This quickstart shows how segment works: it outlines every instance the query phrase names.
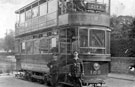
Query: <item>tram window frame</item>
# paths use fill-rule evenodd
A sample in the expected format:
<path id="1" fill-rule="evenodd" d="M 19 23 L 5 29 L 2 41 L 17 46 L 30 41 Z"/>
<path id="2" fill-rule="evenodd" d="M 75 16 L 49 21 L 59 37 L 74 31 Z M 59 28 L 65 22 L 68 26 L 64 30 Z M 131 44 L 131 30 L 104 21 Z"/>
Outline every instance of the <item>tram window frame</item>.
<path id="1" fill-rule="evenodd" d="M 79 37 L 78 35 L 79 39 L 79 43 L 80 52 L 85 53 L 99 54 L 105 54 L 106 52 L 105 53 L 106 49 L 106 32 L 105 34 L 106 30 L 102 28 L 93 27 L 95 28 L 85 27 L 80 27 L 79 30 Z M 104 31 L 104 46 L 102 47 L 98 47 L 90 46 L 90 30 L 100 30 Z M 80 34 L 80 30 L 84 30 L 82 29 L 87 29 L 88 31 L 88 41 L 87 42 L 88 46 L 81 46 L 80 43 L 83 41 L 80 41 L 80 36 L 81 38 Z"/>
<path id="2" fill-rule="evenodd" d="M 32 9 L 30 9 L 26 11 L 25 14 L 25 19 L 26 21 L 32 18 Z"/>
<path id="3" fill-rule="evenodd" d="M 81 28 L 79 29 L 79 46 L 82 47 L 100 47 L 105 48 L 105 42 L 106 38 L 105 40 L 106 35 L 105 34 L 105 30 L 98 28 L 94 28 L 84 27 L 86 28 Z M 90 44 L 91 36 L 90 38 L 91 33 L 90 35 L 91 30 L 99 30 L 104 31 L 104 46 L 91 46 Z M 81 46 L 81 44 L 80 44 L 82 41 L 80 39 L 81 38 L 80 34 L 80 30 L 84 30 L 84 29 L 88 30 L 87 37 L 88 37 L 87 40 L 87 45 L 85 46 Z M 87 33 L 83 34 L 86 35 L 86 34 Z"/>
<path id="4" fill-rule="evenodd" d="M 39 50 L 41 54 L 48 53 L 49 52 L 49 41 L 48 41 L 48 37 L 42 37 L 39 42 Z M 44 49 L 44 46 L 45 46 L 46 49 Z M 45 42 L 43 42 L 45 40 Z M 43 43 L 45 43 L 43 44 Z M 44 45 L 44 44 L 46 44 Z"/>
<path id="5" fill-rule="evenodd" d="M 40 54 L 39 43 L 40 45 L 40 39 L 34 39 L 33 42 L 33 54 Z M 36 44 L 36 45 L 35 46 L 35 44 Z"/>
<path id="6" fill-rule="evenodd" d="M 39 7 L 39 14 L 40 16 L 47 15 L 48 11 L 47 7 L 48 9 L 47 4 L 47 2 L 40 4 Z"/>
<path id="7" fill-rule="evenodd" d="M 15 40 L 15 53 L 18 53 L 16 54 L 20 53 L 20 41 L 19 40 Z"/>
<path id="8" fill-rule="evenodd" d="M 37 6 L 35 7 L 33 7 L 32 10 L 32 18 L 38 17 L 39 15 L 39 7 Z"/>
<path id="9" fill-rule="evenodd" d="M 58 53 L 58 35 L 50 37 L 50 48 L 49 49 L 51 53 Z M 56 41 L 54 42 L 54 41 Z M 54 43 L 55 43 L 55 44 Z"/>
<path id="10" fill-rule="evenodd" d="M 25 54 L 26 52 L 26 43 L 27 42 L 23 41 L 21 43 L 21 54 Z"/>
<path id="11" fill-rule="evenodd" d="M 48 14 L 50 14 L 57 11 L 58 7 L 57 9 L 57 0 L 49 0 L 48 3 Z"/>
<path id="12" fill-rule="evenodd" d="M 79 45 L 80 45 L 80 47 L 88 47 L 88 37 L 89 37 L 88 35 L 90 34 L 88 32 L 89 30 L 87 28 L 84 28 L 84 29 L 79 29 Z M 86 39 L 82 39 L 82 40 L 84 40 L 84 41 L 81 41 L 81 38 L 83 38 L 80 36 L 80 30 L 87 30 L 86 32 L 87 32 L 87 38 Z M 86 33 L 82 35 L 85 35 L 84 38 L 86 37 Z M 87 39 L 87 40 L 86 39 Z M 82 42 L 83 42 L 83 43 Z M 82 44 L 81 44 L 82 43 Z"/>
<path id="13" fill-rule="evenodd" d="M 26 43 L 26 54 L 28 54 L 29 55 L 34 53 L 34 44 L 33 40 L 27 40 Z M 28 43 L 30 43 L 30 44 L 28 48 Z M 29 51 L 28 49 L 29 48 Z"/>
<path id="14" fill-rule="evenodd" d="M 106 53 L 109 54 L 110 54 L 110 33 L 111 35 L 110 30 L 107 30 L 106 33 L 106 41 L 107 39 L 106 44 Z"/>
<path id="15" fill-rule="evenodd" d="M 53 35 L 52 36 L 42 37 L 40 40 L 39 45 L 39 49 L 41 54 L 48 53 L 58 53 L 58 35 L 54 35 L 56 36 Z M 52 44 L 53 42 L 54 37 L 56 40 L 55 39 L 56 43 L 55 46 Z M 44 42 L 41 42 L 41 39 L 43 41 L 43 39 L 47 41 L 45 42 L 44 43 L 43 45 L 42 43 Z M 45 45 L 46 49 L 43 49 L 42 45 L 43 47 Z M 42 50 L 41 48 L 42 46 Z"/>
<path id="16" fill-rule="evenodd" d="M 16 23 L 17 27 L 20 22 L 20 14 L 16 14 Z"/>
<path id="17" fill-rule="evenodd" d="M 25 16 L 25 12 L 24 12 L 20 14 L 20 16 L 19 20 L 20 24 L 24 23 L 26 21 Z"/>
<path id="18" fill-rule="evenodd" d="M 104 30 L 92 29 L 89 30 L 89 47 L 105 47 L 105 31 Z M 100 34 L 101 34 L 101 31 L 103 32 L 103 38 L 98 36 L 99 35 L 99 32 L 98 32 L 98 35 L 97 35 L 97 32 L 96 32 L 95 37 L 97 37 L 99 39 L 98 42 L 97 41 L 94 41 L 94 39 L 92 38 L 92 35 L 94 35 L 94 33 L 95 31 L 100 31 Z M 102 43 L 98 43 L 99 41 L 101 42 L 100 40 L 103 40 L 103 42 Z M 95 44 L 92 43 L 94 42 Z M 100 44 L 100 46 L 99 45 Z M 93 31 L 94 31 L 94 32 Z M 97 35 L 97 36 L 96 36 Z M 101 35 L 102 36 L 102 35 Z M 100 38 L 100 39 L 99 38 Z M 104 38 L 104 39 L 103 38 Z M 97 43 L 96 42 L 97 42 Z"/>

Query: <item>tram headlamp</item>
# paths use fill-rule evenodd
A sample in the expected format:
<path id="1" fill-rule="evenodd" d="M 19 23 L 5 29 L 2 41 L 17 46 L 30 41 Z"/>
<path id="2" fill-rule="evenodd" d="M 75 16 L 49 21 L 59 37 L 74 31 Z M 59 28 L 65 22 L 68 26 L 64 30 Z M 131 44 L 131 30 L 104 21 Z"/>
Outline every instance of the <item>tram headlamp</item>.
<path id="1" fill-rule="evenodd" d="M 133 71 L 131 72 L 135 71 L 135 68 L 131 68 L 130 71 Z"/>
<path id="2" fill-rule="evenodd" d="M 99 63 L 94 63 L 93 66 L 95 70 L 99 70 L 100 68 L 100 67 Z"/>
<path id="3" fill-rule="evenodd" d="M 129 70 L 133 72 L 134 70 L 135 72 L 135 67 L 131 65 L 130 67 L 129 65 Z"/>

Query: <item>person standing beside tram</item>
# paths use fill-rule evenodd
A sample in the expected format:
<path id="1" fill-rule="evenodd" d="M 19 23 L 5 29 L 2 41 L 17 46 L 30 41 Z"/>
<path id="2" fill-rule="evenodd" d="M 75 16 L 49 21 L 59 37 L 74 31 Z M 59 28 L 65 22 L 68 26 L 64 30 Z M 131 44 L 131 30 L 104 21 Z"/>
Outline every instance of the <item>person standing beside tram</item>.
<path id="1" fill-rule="evenodd" d="M 78 83 L 78 80 L 80 82 L 81 76 L 85 74 L 84 73 L 83 62 L 80 60 L 78 55 L 79 55 L 77 51 L 74 51 L 73 54 L 73 58 L 71 62 L 70 70 L 70 74 L 73 82 L 74 82 L 74 86 L 76 86 L 75 82 L 76 83 L 77 82 Z M 79 86 L 80 85 L 82 84 L 79 84 Z"/>
<path id="2" fill-rule="evenodd" d="M 58 76 L 58 56 L 54 54 L 52 56 L 52 61 L 51 61 L 46 65 L 50 68 L 51 82 L 52 87 L 56 87 Z"/>

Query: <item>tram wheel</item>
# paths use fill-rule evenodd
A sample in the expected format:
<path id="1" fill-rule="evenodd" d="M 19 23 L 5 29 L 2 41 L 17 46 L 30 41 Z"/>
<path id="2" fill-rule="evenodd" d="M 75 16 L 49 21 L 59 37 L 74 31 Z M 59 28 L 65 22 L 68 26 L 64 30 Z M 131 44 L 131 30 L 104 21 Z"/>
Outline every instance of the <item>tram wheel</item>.
<path id="1" fill-rule="evenodd" d="M 35 82 L 35 79 L 33 78 L 30 79 L 32 80 L 30 81 Z"/>

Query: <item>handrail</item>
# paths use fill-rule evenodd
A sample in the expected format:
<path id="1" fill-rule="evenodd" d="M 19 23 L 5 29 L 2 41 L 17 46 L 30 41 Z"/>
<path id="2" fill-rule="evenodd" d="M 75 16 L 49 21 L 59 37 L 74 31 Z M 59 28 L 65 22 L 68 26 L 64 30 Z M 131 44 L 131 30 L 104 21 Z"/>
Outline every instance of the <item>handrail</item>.
<path id="1" fill-rule="evenodd" d="M 36 17 L 33 18 L 28 20 L 23 23 L 18 24 L 18 26 L 16 26 L 16 29 L 22 29 L 23 27 L 23 30 L 22 30 L 18 31 L 17 30 L 17 35 L 23 34 L 29 32 L 31 32 L 31 30 L 33 26 L 33 24 L 36 22 L 38 22 L 35 24 L 39 26 L 38 27 L 36 30 L 34 27 L 34 31 L 39 29 L 39 27 L 40 29 L 39 24 L 43 24 L 41 23 L 45 24 L 53 20 L 57 20 L 57 13 L 56 12 L 58 11 L 53 11 L 55 12 L 52 12 L 48 14 Z M 47 20 L 47 17 L 56 13 L 56 17 L 52 19 Z M 40 18 L 43 18 L 41 17 L 46 17 L 46 19 L 44 21 L 40 22 Z M 26 32 L 23 32 L 24 29 L 25 31 Z M 47 24 L 46 27 L 48 27 Z M 28 29 L 26 28 L 29 28 L 29 31 Z M 26 29 L 27 29 L 26 31 L 25 28 Z M 27 24 L 27 25 L 26 26 L 26 24 Z M 35 21 L 35 20 L 36 20 L 36 21 Z M 34 23 L 33 23 L 33 22 L 34 22 Z"/>
<path id="2" fill-rule="evenodd" d="M 24 24 L 35 19 L 39 19 L 41 17 L 46 16 L 46 17 L 51 14 L 56 13 L 58 11 L 53 11 L 55 12 L 52 12 L 48 14 L 40 16 L 35 17 L 27 20 L 24 22 L 19 24 L 19 23 L 16 24 L 22 25 L 20 24 Z"/>

